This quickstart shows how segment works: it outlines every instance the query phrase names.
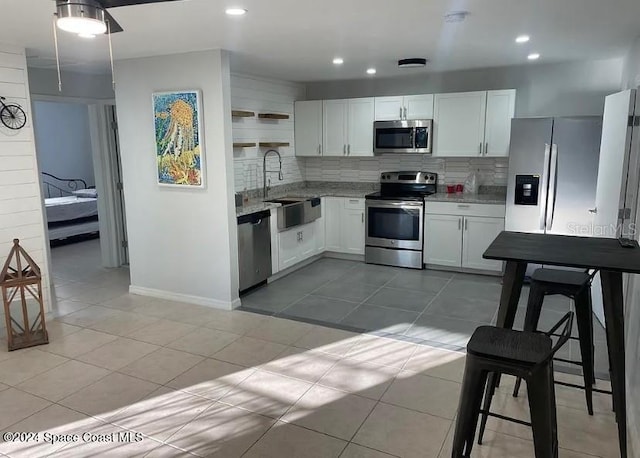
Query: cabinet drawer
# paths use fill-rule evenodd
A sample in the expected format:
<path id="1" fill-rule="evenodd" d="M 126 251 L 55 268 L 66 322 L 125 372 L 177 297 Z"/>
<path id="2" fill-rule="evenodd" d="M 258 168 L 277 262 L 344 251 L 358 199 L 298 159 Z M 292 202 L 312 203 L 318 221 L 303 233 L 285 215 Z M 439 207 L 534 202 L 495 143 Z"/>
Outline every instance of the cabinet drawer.
<path id="1" fill-rule="evenodd" d="M 344 208 L 346 209 L 350 209 L 361 210 L 365 208 L 365 201 L 364 199 L 354 198 L 344 198 Z"/>
<path id="2" fill-rule="evenodd" d="M 505 205 L 495 204 L 472 204 L 448 202 L 429 202 L 427 199 L 425 206 L 425 212 L 428 214 L 451 215 L 470 216 L 492 217 L 499 218 L 504 218 L 505 214 Z"/>

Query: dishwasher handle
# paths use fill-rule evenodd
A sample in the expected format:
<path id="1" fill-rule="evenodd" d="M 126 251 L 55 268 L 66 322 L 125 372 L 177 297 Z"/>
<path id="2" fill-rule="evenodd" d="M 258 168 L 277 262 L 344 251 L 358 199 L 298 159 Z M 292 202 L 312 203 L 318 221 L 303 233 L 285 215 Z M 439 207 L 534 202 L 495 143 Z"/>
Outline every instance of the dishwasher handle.
<path id="1" fill-rule="evenodd" d="M 237 217 L 237 225 L 243 224 L 247 224 L 248 223 L 256 225 L 260 224 L 262 220 L 270 218 L 270 210 L 266 210 Z"/>

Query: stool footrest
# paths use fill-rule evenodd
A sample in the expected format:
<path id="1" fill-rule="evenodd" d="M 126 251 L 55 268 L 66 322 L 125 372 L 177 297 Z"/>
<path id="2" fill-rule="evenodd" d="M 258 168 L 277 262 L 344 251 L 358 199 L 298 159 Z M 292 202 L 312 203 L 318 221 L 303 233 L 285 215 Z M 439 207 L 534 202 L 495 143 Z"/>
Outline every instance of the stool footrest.
<path id="1" fill-rule="evenodd" d="M 583 366 L 583 363 L 578 361 L 569 360 L 561 358 L 553 358 L 554 361 L 558 361 L 562 362 L 579 366 Z"/>
<path id="2" fill-rule="evenodd" d="M 567 382 L 558 381 L 554 381 L 555 384 L 558 385 L 575 388 L 584 390 L 585 388 L 585 386 L 584 385 L 580 385 Z"/>
<path id="3" fill-rule="evenodd" d="M 493 417 L 512 422 L 526 426 L 530 427 L 533 425 L 529 422 L 525 422 L 525 421 L 506 416 L 492 412 L 489 411 L 481 408 L 480 413 L 483 414 Z"/>

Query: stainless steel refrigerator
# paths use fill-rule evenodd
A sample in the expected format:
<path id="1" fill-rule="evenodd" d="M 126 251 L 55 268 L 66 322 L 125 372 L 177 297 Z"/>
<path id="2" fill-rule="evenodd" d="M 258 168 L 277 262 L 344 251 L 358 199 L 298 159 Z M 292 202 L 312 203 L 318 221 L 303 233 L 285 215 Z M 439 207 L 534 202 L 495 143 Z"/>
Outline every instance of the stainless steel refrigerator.
<path id="1" fill-rule="evenodd" d="M 517 118 L 512 120 L 505 229 L 511 231 L 591 236 L 595 205 L 602 126 L 602 117 L 559 117 L 555 118 Z"/>

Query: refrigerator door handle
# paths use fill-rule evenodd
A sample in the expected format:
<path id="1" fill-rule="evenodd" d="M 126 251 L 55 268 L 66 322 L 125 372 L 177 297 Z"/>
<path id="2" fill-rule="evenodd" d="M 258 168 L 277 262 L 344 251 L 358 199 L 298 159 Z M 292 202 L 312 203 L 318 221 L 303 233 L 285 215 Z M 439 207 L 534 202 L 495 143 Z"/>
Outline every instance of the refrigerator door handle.
<path id="1" fill-rule="evenodd" d="M 546 229 L 549 230 L 552 228 L 554 216 L 557 191 L 558 158 L 558 151 L 557 144 L 553 144 L 551 148 L 551 162 L 549 178 L 550 182 L 549 182 L 547 206 L 547 214 Z"/>
<path id="2" fill-rule="evenodd" d="M 539 229 L 544 232 L 545 229 L 545 221 L 547 204 L 548 188 L 547 190 L 548 178 L 548 166 L 550 159 L 551 147 L 549 143 L 545 143 L 544 160 L 545 168 L 543 172 L 542 177 L 540 188 L 541 192 L 540 195 L 540 202 Z"/>

